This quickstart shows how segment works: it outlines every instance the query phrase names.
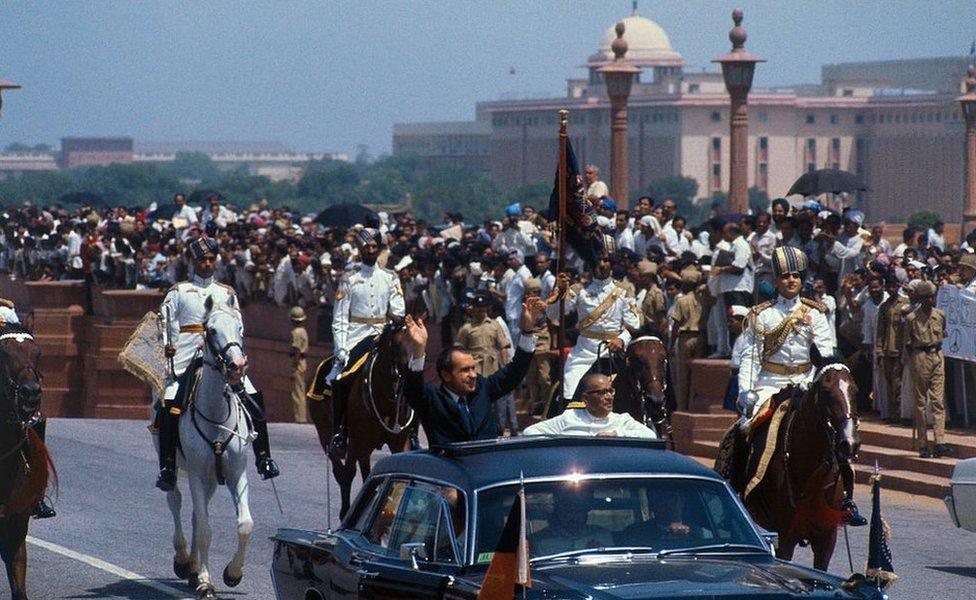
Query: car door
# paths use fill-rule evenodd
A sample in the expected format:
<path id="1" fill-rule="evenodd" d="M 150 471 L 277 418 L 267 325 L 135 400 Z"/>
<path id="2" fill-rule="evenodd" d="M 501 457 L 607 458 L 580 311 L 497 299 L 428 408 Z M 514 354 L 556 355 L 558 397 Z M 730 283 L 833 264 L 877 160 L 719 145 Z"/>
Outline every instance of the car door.
<path id="1" fill-rule="evenodd" d="M 457 508 L 450 506 L 443 487 L 415 481 L 406 485 L 396 514 L 386 535 L 382 538 L 383 550 L 377 552 L 364 564 L 360 579 L 360 597 L 375 600 L 396 600 L 440 597 L 451 583 L 461 561 L 462 552 L 454 532 L 452 513 Z"/>
<path id="2" fill-rule="evenodd" d="M 329 598 L 353 600 L 359 597 L 359 582 L 365 561 L 375 552 L 398 509 L 407 481 L 394 482 L 387 485 L 386 478 L 378 477 L 369 479 L 364 485 L 342 526 L 335 534 L 335 542 L 327 569 Z"/>

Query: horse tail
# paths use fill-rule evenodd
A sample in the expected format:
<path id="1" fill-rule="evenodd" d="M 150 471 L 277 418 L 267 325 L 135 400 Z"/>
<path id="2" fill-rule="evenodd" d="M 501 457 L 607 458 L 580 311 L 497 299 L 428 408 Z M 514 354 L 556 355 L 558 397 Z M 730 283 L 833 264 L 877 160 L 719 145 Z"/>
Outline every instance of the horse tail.
<path id="1" fill-rule="evenodd" d="M 43 499 L 50 481 L 56 493 L 58 488 L 58 476 L 53 460 L 44 443 L 33 428 L 27 428 L 28 457 L 27 462 L 29 469 L 26 480 L 22 486 L 12 494 L 7 507 L 7 514 L 23 514 L 33 510 L 34 506 Z"/>

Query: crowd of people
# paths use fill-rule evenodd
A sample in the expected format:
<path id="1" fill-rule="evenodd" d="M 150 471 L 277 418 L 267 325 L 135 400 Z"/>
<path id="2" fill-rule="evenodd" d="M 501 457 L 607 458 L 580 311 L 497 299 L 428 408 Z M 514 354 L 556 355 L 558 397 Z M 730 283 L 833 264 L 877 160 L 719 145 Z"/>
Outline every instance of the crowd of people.
<path id="1" fill-rule="evenodd" d="M 183 194 L 177 194 L 171 206 L 134 209 L 21 205 L 6 208 L 0 218 L 0 271 L 11 278 L 33 280 L 85 279 L 110 287 L 167 289 L 193 275 L 185 249 L 200 237 L 211 237 L 219 243 L 215 279 L 234 287 L 241 302 L 265 301 L 288 307 L 321 307 L 326 330 L 342 277 L 360 264 L 357 234 L 364 229 L 377 230 L 382 238 L 378 265 L 397 275 L 408 314 L 425 313 L 439 328 L 443 346 L 460 341 L 477 349 L 479 371 L 486 376 L 503 365 L 517 345 L 521 305 L 527 296 L 551 297 L 557 285 L 555 258 L 558 253 L 555 226 L 535 207 L 515 204 L 505 207 L 502 219 L 467 225 L 462 214 L 446 213 L 442 223 L 428 223 L 409 214 L 376 214 L 348 227 L 324 225 L 307 215 L 261 203 L 240 209 L 211 194 L 204 207 L 189 207 Z M 942 222 L 925 229 L 905 228 L 897 245 L 888 240 L 883 224 L 869 224 L 857 209 L 832 210 L 811 197 L 799 204 L 776 198 L 764 213 L 716 215 L 692 227 L 669 198 L 640 197 L 628 210 L 616 205 L 595 166 L 586 168 L 586 195 L 595 208 L 597 224 L 612 241 L 610 275 L 635 308 L 635 325 L 651 325 L 665 337 L 675 358 L 672 374 L 676 407 L 688 407 L 691 359 L 703 357 L 740 359 L 734 355 L 735 339 L 752 307 L 775 297 L 773 254 L 782 245 L 802 250 L 808 260 L 802 295 L 825 305 L 837 348 L 857 365 L 864 404 L 891 420 L 900 420 L 902 396 L 914 393 L 902 321 L 921 301 L 920 282 L 976 287 L 976 231 L 959 244 L 947 242 Z M 552 380 L 553 314 L 537 336 L 537 364 L 524 396 L 531 407 L 542 403 Z M 593 276 L 578 261 L 565 267 L 573 286 L 584 287 Z M 479 324 L 487 315 L 499 328 L 485 334 L 464 325 L 473 317 Z M 928 398 L 939 421 L 944 412 L 940 395 Z M 512 434 L 518 432 L 514 417 L 498 418 Z M 569 330 L 567 345 L 574 344 L 578 328 Z M 515 413 L 512 403 L 499 403 L 500 409 Z"/>

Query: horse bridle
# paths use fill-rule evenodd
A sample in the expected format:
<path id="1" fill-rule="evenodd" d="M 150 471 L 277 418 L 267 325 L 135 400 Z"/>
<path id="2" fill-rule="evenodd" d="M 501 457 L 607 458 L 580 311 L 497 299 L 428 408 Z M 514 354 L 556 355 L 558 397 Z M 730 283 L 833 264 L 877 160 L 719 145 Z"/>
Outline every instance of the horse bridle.
<path id="1" fill-rule="evenodd" d="M 25 372 L 32 372 L 37 382 L 41 381 L 40 372 L 32 365 L 24 365 L 13 374 L 9 374 L 7 367 L 8 363 L 6 352 L 0 351 L 0 361 L 3 365 L 4 377 L 3 385 L 0 390 L 5 398 L 9 400 L 10 405 L 6 415 L 6 423 L 16 427 L 20 434 L 13 447 L 0 453 L 0 460 L 4 460 L 22 449 L 28 439 L 27 431 L 40 417 L 40 410 L 37 409 L 26 415 L 20 407 L 20 400 L 23 387 L 20 383 L 20 375 Z M 31 334 L 24 332 L 0 334 L 0 342 L 11 340 L 21 343 L 27 340 L 35 340 Z M 26 456 L 23 456 L 24 466 L 29 468 Z"/>
<path id="2" fill-rule="evenodd" d="M 651 402 L 654 409 L 655 415 L 649 414 L 647 405 L 650 392 L 646 388 L 644 383 L 636 375 L 638 370 L 631 367 L 629 354 L 625 354 L 625 366 L 632 383 L 640 395 L 646 418 L 650 419 L 657 429 L 668 436 L 673 442 L 673 431 L 668 410 L 663 402 L 659 406 L 655 403 Z M 659 337 L 651 335 L 644 335 L 631 340 L 628 349 L 638 343 L 644 342 L 659 343 L 664 349 L 664 377 L 651 375 L 649 383 L 660 382 L 662 394 L 666 394 L 668 388 L 667 383 L 667 376 L 669 361 L 664 343 Z"/>
<path id="3" fill-rule="evenodd" d="M 20 382 L 21 376 L 25 372 L 34 374 L 34 380 L 40 383 L 42 378 L 40 373 L 34 365 L 24 365 L 12 374 L 7 370 L 8 362 L 5 358 L 0 360 L 3 365 L 4 378 L 3 389 L 4 395 L 11 399 L 11 405 L 7 420 L 8 424 L 15 424 L 30 425 L 38 416 L 39 410 L 33 411 L 29 414 L 25 414 L 20 408 L 21 395 L 24 387 Z M 7 333 L 0 335 L 0 342 L 11 340 L 21 343 L 28 340 L 35 340 L 30 333 Z M 0 353 L 1 357 L 7 353 Z"/>
<path id="4" fill-rule="evenodd" d="M 850 368 L 841 363 L 831 363 L 820 368 L 815 375 L 814 382 L 818 382 L 824 373 L 831 370 L 844 371 L 850 375 Z M 847 410 L 843 416 L 843 424 L 851 423 L 856 432 L 859 421 L 857 416 L 852 414 L 850 399 L 845 399 L 847 406 Z M 836 428 L 828 417 L 826 421 L 828 432 L 832 448 L 836 449 L 839 434 Z M 853 454 L 854 448 L 851 448 L 852 454 L 850 459 L 856 459 L 857 455 Z"/>
<path id="5" fill-rule="evenodd" d="M 404 425 L 400 425 L 399 420 L 404 378 L 397 360 L 392 360 L 390 377 L 393 382 L 393 398 L 396 408 L 396 413 L 393 417 L 393 425 L 389 427 L 377 408 L 372 390 L 373 369 L 380 350 L 378 342 L 376 347 L 371 351 L 364 370 L 365 378 L 362 393 L 364 402 L 368 410 L 386 432 L 392 435 L 398 435 L 404 430 L 411 426 L 415 418 L 416 414 L 408 405 L 409 417 Z M 390 325 L 387 333 L 392 337 L 402 326 Z M 395 341 L 392 344 L 395 352 L 399 353 L 399 349 Z M 379 342 L 384 337 L 381 333 Z"/>
<path id="6" fill-rule="evenodd" d="M 204 340 L 211 354 L 214 358 L 214 363 L 204 361 L 205 364 L 220 373 L 224 378 L 228 377 L 228 361 L 226 357 L 227 352 L 234 347 L 239 348 L 243 355 L 244 351 L 242 343 L 235 341 L 230 341 L 218 349 L 214 344 L 208 331 L 204 331 Z"/>

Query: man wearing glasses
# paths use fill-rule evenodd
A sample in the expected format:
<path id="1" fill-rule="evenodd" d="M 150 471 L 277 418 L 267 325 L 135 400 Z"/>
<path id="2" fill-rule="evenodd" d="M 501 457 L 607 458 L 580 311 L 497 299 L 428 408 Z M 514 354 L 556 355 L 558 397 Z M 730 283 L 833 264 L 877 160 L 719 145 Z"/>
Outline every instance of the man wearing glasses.
<path id="1" fill-rule="evenodd" d="M 610 378 L 601 374 L 591 374 L 583 378 L 581 385 L 582 391 L 581 396 L 586 408 L 568 409 L 558 416 L 527 427 L 524 431 L 524 435 L 564 435 L 610 437 L 657 438 L 655 432 L 633 418 L 629 413 L 613 413 L 614 390 Z"/>
<path id="2" fill-rule="evenodd" d="M 778 296 L 774 299 L 756 306 L 749 313 L 745 329 L 738 381 L 740 392 L 737 404 L 742 416 L 740 422 L 741 430 L 747 430 L 766 409 L 773 396 L 790 388 L 803 390 L 812 384 L 816 371 L 813 361 L 816 355 L 825 360 L 834 355 L 835 348 L 824 304 L 799 296 L 807 268 L 807 256 L 800 250 L 786 245 L 775 249 L 772 262 Z M 847 498 L 841 508 L 846 511 L 845 521 L 851 525 L 863 525 L 868 522 L 859 513 L 853 499 L 853 472 L 849 464 L 841 464 L 841 469 Z"/>

